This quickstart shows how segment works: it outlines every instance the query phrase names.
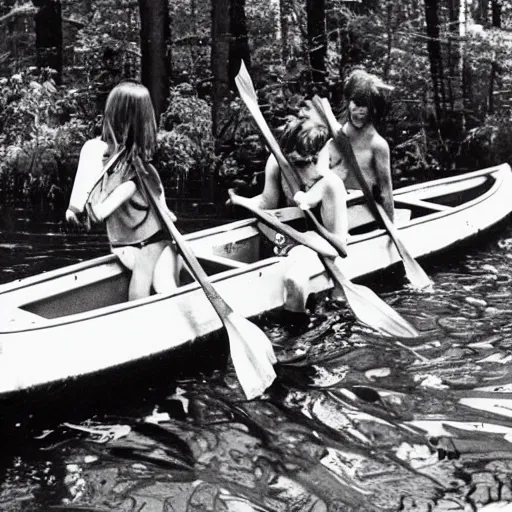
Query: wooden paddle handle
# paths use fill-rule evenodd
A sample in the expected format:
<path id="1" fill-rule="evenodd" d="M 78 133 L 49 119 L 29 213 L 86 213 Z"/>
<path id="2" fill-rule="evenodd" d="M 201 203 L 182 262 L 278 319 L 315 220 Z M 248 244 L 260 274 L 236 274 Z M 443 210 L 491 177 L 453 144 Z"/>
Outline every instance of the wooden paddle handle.
<path id="1" fill-rule="evenodd" d="M 144 176 L 146 170 L 140 157 L 136 156 L 134 159 L 135 168 L 139 179 L 149 200 L 151 206 L 167 231 L 170 236 L 175 241 L 179 251 L 192 273 L 197 282 L 201 285 L 205 294 L 216 311 L 223 323 L 225 317 L 233 312 L 231 308 L 222 298 L 210 282 L 206 273 L 200 264 L 187 242 L 176 227 L 170 216 L 159 203 L 158 199 L 155 195 Z"/>

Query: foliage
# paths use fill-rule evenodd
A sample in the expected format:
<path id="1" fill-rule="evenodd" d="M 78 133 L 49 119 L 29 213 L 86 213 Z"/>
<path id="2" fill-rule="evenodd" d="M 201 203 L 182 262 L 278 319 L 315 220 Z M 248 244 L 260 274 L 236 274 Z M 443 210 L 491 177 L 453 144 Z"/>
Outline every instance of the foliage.
<path id="1" fill-rule="evenodd" d="M 512 118 L 510 113 L 503 115 L 499 115 L 489 116 L 483 125 L 477 127 L 470 130 L 462 143 L 458 161 L 460 167 L 470 167 L 483 168 L 488 167 L 506 162 L 512 163 Z"/>
<path id="2" fill-rule="evenodd" d="M 159 134 L 159 147 L 154 161 L 158 167 L 164 181 L 172 184 L 172 188 L 179 189 L 179 182 L 185 180 L 203 183 L 211 173 L 213 168 L 218 164 L 214 149 L 215 143 L 212 133 L 212 122 L 210 105 L 204 100 L 199 98 L 190 84 L 183 83 L 171 89 L 168 108 L 161 116 L 161 130 Z"/>
<path id="3" fill-rule="evenodd" d="M 90 130 L 90 126 L 82 120 L 74 115 L 75 106 L 72 91 L 65 91 L 56 87 L 46 71 L 39 75 L 35 75 L 34 70 L 31 69 L 0 80 L 0 121 L 1 125 L 0 138 L 0 176 L 3 187 L 12 188 L 22 193 L 22 197 L 34 199 L 44 197 L 51 200 L 61 197 L 74 172 L 78 153 Z"/>
<path id="4" fill-rule="evenodd" d="M 362 66 L 394 86 L 389 113 L 381 131 L 391 144 L 395 183 L 430 178 L 459 166 L 470 167 L 497 161 L 510 161 L 509 145 L 512 128 L 508 111 L 512 98 L 510 42 L 507 32 L 491 27 L 490 14 L 483 30 L 471 23 L 466 37 L 455 37 L 450 28 L 447 9 L 439 9 L 442 58 L 443 119 L 437 119 L 433 99 L 433 87 L 425 36 L 425 15 L 423 2 L 382 0 L 371 2 L 373 11 L 363 10 L 370 2 L 327 1 L 327 78 L 324 89 L 316 90 L 310 82 L 305 1 L 290 1 L 287 39 L 281 39 L 279 2 L 245 1 L 251 53 L 251 69 L 262 110 L 275 135 L 287 114 L 295 112 L 305 98 L 318 91 L 330 98 L 336 111 L 340 111 L 342 80 L 354 66 Z M 0 79 L 0 187 L 40 197 L 55 198 L 67 195 L 82 142 L 91 135 L 109 90 L 121 79 L 140 77 L 139 11 L 137 2 L 126 0 L 61 0 L 64 23 L 64 86 L 56 87 L 48 70 L 35 71 L 33 10 L 3 9 L 7 36 L 0 46 L 0 65 L 6 76 Z M 224 188 L 233 184 L 254 187 L 255 178 L 261 175 L 268 154 L 247 112 L 235 93 L 226 100 L 225 111 L 228 127 L 221 143 L 213 138 L 211 111 L 212 72 L 210 67 L 211 17 L 209 0 L 169 1 L 172 45 L 172 72 L 169 104 L 161 119 L 160 146 L 155 160 L 165 181 L 175 187 L 198 182 L 200 189 L 209 180 Z M 503 27 L 509 26 L 512 3 L 500 1 Z"/>

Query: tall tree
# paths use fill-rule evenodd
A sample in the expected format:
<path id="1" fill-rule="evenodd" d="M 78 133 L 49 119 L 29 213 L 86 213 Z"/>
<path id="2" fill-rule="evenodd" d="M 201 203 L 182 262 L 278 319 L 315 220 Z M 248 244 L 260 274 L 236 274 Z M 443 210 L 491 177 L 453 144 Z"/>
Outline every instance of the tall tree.
<path id="1" fill-rule="evenodd" d="M 489 22 L 489 0 L 476 0 L 473 5 L 474 5 L 474 20 L 475 22 L 484 26 L 488 26 Z"/>
<path id="2" fill-rule="evenodd" d="M 157 117 L 164 111 L 169 91 L 169 83 L 172 70 L 171 66 L 172 58 L 170 40 L 170 20 L 167 0 L 138 0 L 139 5 L 141 26 L 140 30 L 141 50 L 141 73 L 142 83 L 149 89 Z"/>
<path id="3" fill-rule="evenodd" d="M 39 9 L 35 12 L 36 58 L 36 63 L 39 68 L 49 67 L 55 70 L 54 81 L 60 84 L 62 75 L 62 50 L 63 42 L 61 5 L 60 0 L 33 0 L 33 5 Z"/>
<path id="4" fill-rule="evenodd" d="M 312 73 L 312 80 L 316 83 L 324 83 L 327 75 L 326 68 L 327 43 L 326 28 L 325 0 L 307 0 L 306 4 L 307 14 L 307 23 L 308 43 L 309 57 Z"/>
<path id="5" fill-rule="evenodd" d="M 229 84 L 232 89 L 236 89 L 234 80 L 239 70 L 241 61 L 244 60 L 247 67 L 250 69 L 250 55 L 245 7 L 245 0 L 231 0 L 230 19 L 229 72 Z"/>
<path id="6" fill-rule="evenodd" d="M 492 20 L 492 26 L 497 28 L 501 28 L 501 19 L 502 5 L 501 0 L 491 0 Z"/>
<path id="7" fill-rule="evenodd" d="M 279 14 L 281 45 L 281 58 L 284 65 L 287 63 L 290 56 L 289 37 L 291 16 L 292 14 L 292 8 L 290 4 L 291 0 L 279 0 Z"/>
<path id="8" fill-rule="evenodd" d="M 462 79 L 461 72 L 461 49 L 459 41 L 460 39 L 460 0 L 448 0 L 448 10 L 449 22 L 448 43 L 447 50 L 449 74 L 448 79 L 448 97 L 451 110 L 455 111 L 456 96 L 456 92 Z"/>
<path id="9" fill-rule="evenodd" d="M 442 119 L 444 113 L 443 108 L 445 102 L 443 72 L 442 56 L 440 42 L 439 15 L 439 10 L 438 0 L 424 0 L 426 20 L 427 44 L 427 49 L 429 57 L 431 74 L 433 89 L 433 98 L 437 120 L 439 123 Z"/>
<path id="10" fill-rule="evenodd" d="M 224 100 L 229 95 L 229 65 L 231 10 L 231 0 L 212 0 L 212 20 L 211 49 L 211 65 L 213 77 L 213 102 L 212 111 L 213 133 L 217 139 L 221 136 L 223 123 Z"/>

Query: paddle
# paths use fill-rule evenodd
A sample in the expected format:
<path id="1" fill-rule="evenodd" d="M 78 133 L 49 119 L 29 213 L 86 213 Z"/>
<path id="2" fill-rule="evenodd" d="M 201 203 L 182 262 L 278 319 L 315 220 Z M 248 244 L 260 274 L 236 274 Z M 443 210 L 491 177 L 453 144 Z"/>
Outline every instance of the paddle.
<path id="1" fill-rule="evenodd" d="M 354 314 L 361 322 L 386 334 L 402 337 L 417 337 L 418 333 L 412 326 L 373 292 L 366 287 L 352 283 L 343 273 L 336 262 L 332 258 L 319 254 L 320 259 L 333 279 L 334 284 L 342 288 L 348 303 Z M 270 130 L 259 108 L 256 93 L 250 77 L 242 60 L 241 67 L 235 81 L 241 97 L 251 113 L 261 133 L 277 161 L 286 180 L 293 192 L 297 191 L 300 187 L 297 176 L 281 150 L 276 140 Z M 305 214 L 312 220 L 318 233 L 332 245 L 333 245 L 340 255 L 345 255 L 345 244 L 322 226 L 310 211 L 305 210 Z"/>
<path id="2" fill-rule="evenodd" d="M 256 122 L 258 128 L 261 133 L 283 172 L 285 178 L 294 192 L 300 190 L 300 184 L 291 166 L 281 151 L 277 142 L 270 130 L 259 108 L 256 93 L 250 77 L 243 61 L 242 61 L 239 73 L 235 78 L 235 82 L 239 91 L 240 95 Z M 304 210 L 304 214 L 313 224 L 320 235 L 331 243 L 336 249 L 341 256 L 346 256 L 346 243 L 325 228 L 310 210 Z"/>
<path id="3" fill-rule="evenodd" d="M 334 281 L 342 286 L 353 313 L 360 322 L 377 330 L 384 334 L 397 337 L 417 337 L 418 333 L 411 325 L 392 308 L 383 301 L 371 290 L 365 286 L 354 284 L 344 275 L 338 266 L 341 262 L 341 258 L 333 259 L 334 248 L 323 239 L 317 237 L 305 236 L 313 233 L 302 233 L 276 219 L 272 214 L 253 205 L 249 199 L 236 195 L 231 189 L 229 193 L 232 204 L 245 207 L 264 223 L 298 243 L 306 246 L 317 252 L 322 262 L 329 272 Z"/>
<path id="4" fill-rule="evenodd" d="M 327 99 L 315 96 L 311 102 L 331 132 L 334 141 L 339 151 L 345 158 L 349 169 L 355 176 L 363 192 L 373 214 L 376 219 L 381 221 L 395 245 L 404 265 L 406 275 L 413 287 L 422 289 L 432 286 L 432 282 L 422 268 L 412 256 L 402 241 L 397 229 L 381 205 L 376 202 L 368 184 L 360 168 L 348 138 L 341 129 L 337 129 L 338 123 L 333 114 Z"/>
<path id="5" fill-rule="evenodd" d="M 279 231 L 284 235 L 324 256 L 332 258 L 336 258 L 338 254 L 331 244 L 314 232 L 301 232 L 282 222 L 277 219 L 268 211 L 259 208 L 254 205 L 249 198 L 243 197 L 236 194 L 233 189 L 229 189 L 228 193 L 232 204 L 246 208 L 265 224 Z"/>
<path id="6" fill-rule="evenodd" d="M 134 161 L 136 173 L 152 207 L 170 236 L 176 243 L 179 251 L 188 267 L 218 315 L 228 333 L 231 355 L 237 376 L 247 398 L 252 399 L 262 394 L 274 380 L 276 375 L 272 365 L 277 361 L 269 338 L 258 327 L 234 311 L 218 293 L 209 280 L 207 275 L 189 246 L 187 242 L 176 227 L 167 208 L 159 198 L 159 194 L 153 189 L 146 169 L 140 157 L 135 157 Z"/>

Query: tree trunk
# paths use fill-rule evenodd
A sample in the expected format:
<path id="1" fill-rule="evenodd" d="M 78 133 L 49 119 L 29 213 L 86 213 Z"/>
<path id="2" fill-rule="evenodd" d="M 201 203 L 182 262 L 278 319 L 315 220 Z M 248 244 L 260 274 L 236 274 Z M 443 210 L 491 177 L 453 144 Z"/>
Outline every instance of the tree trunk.
<path id="1" fill-rule="evenodd" d="M 169 91 L 169 84 L 171 69 L 170 23 L 168 5 L 167 0 L 138 0 L 140 13 L 141 69 L 141 75 L 142 83 L 149 89 L 158 121 L 160 115 L 165 109 Z"/>
<path id="2" fill-rule="evenodd" d="M 229 60 L 230 38 L 231 0 L 212 0 L 212 17 L 211 58 L 211 65 L 213 77 L 213 103 L 212 110 L 213 132 L 214 136 L 218 137 L 222 130 L 223 104 L 225 99 L 229 93 L 229 72 L 228 68 Z"/>
<path id="3" fill-rule="evenodd" d="M 485 27 L 489 25 L 489 0 L 476 0 L 476 6 L 474 14 L 474 21 L 479 24 L 483 25 Z"/>
<path id="4" fill-rule="evenodd" d="M 36 63 L 39 68 L 49 67 L 55 71 L 54 79 L 57 84 L 61 84 L 62 72 L 62 43 L 63 45 L 61 6 L 60 0 L 33 0 L 34 6 L 38 7 L 35 17 L 36 53 Z"/>
<path id="5" fill-rule="evenodd" d="M 289 59 L 290 55 L 289 41 L 290 23 L 291 14 L 292 10 L 290 4 L 290 0 L 279 0 L 279 5 L 281 42 L 281 57 L 283 65 L 287 66 L 286 65 Z"/>
<path id="6" fill-rule="evenodd" d="M 314 83 L 325 83 L 327 74 L 326 67 L 327 44 L 326 31 L 325 0 L 307 0 L 306 4 L 307 10 L 307 21 L 308 43 L 309 57 L 311 69 L 312 79 Z"/>
<path id="7" fill-rule="evenodd" d="M 448 46 L 447 50 L 449 75 L 448 80 L 448 97 L 452 113 L 456 110 L 457 94 L 454 90 L 458 91 L 461 80 L 461 58 L 459 41 L 460 37 L 460 0 L 448 0 L 449 29 L 448 38 Z"/>
<path id="8" fill-rule="evenodd" d="M 489 77 L 489 82 L 488 99 L 487 110 L 489 114 L 494 114 L 494 97 L 495 85 L 498 72 L 498 65 L 496 61 L 496 56 L 494 53 L 491 63 L 491 67 Z"/>
<path id="9" fill-rule="evenodd" d="M 388 80 L 391 64 L 392 55 L 393 39 L 394 30 L 393 29 L 393 8 L 394 2 L 387 0 L 386 5 L 386 56 L 383 71 L 383 77 L 384 81 Z"/>
<path id="10" fill-rule="evenodd" d="M 438 0 L 424 0 L 426 19 L 427 47 L 429 58 L 433 89 L 433 98 L 436 116 L 439 123 L 444 117 L 443 107 L 444 103 L 444 94 L 443 71 L 441 50 L 439 34 Z"/>
<path id="11" fill-rule="evenodd" d="M 245 0 L 231 0 L 230 27 L 229 62 L 229 85 L 232 90 L 236 90 L 236 86 L 234 80 L 240 68 L 241 61 L 244 61 L 250 71 L 250 56 L 245 8 Z"/>
<path id="12" fill-rule="evenodd" d="M 212 0 L 211 59 L 211 66 L 213 78 L 212 91 L 212 130 L 215 141 L 215 153 L 220 156 L 225 150 L 225 133 L 229 124 L 229 109 L 227 103 L 230 94 L 229 79 L 230 30 L 231 20 L 231 0 Z M 215 201 L 217 189 L 218 176 L 220 165 L 214 167 L 207 200 Z"/>
<path id="13" fill-rule="evenodd" d="M 492 18 L 492 26 L 496 28 L 501 28 L 501 11 L 502 7 L 501 4 L 501 0 L 491 0 Z"/>
<path id="14" fill-rule="evenodd" d="M 461 43 L 462 47 L 461 52 L 461 70 L 462 78 L 461 87 L 462 91 L 463 113 L 462 119 L 463 123 L 462 129 L 465 130 L 467 125 L 467 115 L 470 109 L 470 102 L 472 94 L 472 80 L 471 67 L 468 61 L 469 57 L 468 53 L 467 44 L 468 21 L 469 13 L 468 0 L 460 0 L 460 9 L 463 14 L 464 23 L 460 26 Z"/>

